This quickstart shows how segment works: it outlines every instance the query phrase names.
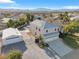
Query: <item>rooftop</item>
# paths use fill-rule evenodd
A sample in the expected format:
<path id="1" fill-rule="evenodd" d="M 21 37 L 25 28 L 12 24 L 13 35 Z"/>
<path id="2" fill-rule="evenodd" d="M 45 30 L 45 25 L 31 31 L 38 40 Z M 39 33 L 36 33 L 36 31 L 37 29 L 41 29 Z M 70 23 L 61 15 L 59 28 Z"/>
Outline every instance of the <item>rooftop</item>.
<path id="1" fill-rule="evenodd" d="M 2 38 L 3 39 L 4 39 L 13 35 L 21 35 L 19 31 L 17 30 L 19 29 L 13 28 L 9 28 L 4 30 L 3 29 Z"/>
<path id="2" fill-rule="evenodd" d="M 2 23 L 6 23 L 12 18 L 5 18 L 1 19 L 2 21 Z"/>
<path id="3" fill-rule="evenodd" d="M 35 20 L 31 23 L 37 26 L 37 27 L 42 28 L 43 26 L 44 29 L 49 28 L 59 27 L 54 23 L 50 23 L 46 21 L 42 20 L 39 20 L 37 19 Z"/>
<path id="4" fill-rule="evenodd" d="M 50 23 L 46 22 L 44 28 L 49 28 L 58 27 L 56 24 L 52 23 Z"/>
<path id="5" fill-rule="evenodd" d="M 45 22 L 43 20 L 39 20 L 37 19 L 33 21 L 32 24 L 33 24 L 40 28 L 43 27 L 43 26 Z"/>

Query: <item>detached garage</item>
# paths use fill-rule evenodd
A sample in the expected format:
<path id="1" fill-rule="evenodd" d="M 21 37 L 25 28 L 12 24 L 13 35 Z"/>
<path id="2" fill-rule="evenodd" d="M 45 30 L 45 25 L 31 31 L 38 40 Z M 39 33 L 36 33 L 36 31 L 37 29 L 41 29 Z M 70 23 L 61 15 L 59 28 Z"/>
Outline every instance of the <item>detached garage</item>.
<path id="1" fill-rule="evenodd" d="M 18 29 L 13 28 L 10 28 L 3 30 L 2 35 L 2 44 L 3 46 L 6 45 L 15 43 L 23 41 L 22 36 L 18 30 Z"/>

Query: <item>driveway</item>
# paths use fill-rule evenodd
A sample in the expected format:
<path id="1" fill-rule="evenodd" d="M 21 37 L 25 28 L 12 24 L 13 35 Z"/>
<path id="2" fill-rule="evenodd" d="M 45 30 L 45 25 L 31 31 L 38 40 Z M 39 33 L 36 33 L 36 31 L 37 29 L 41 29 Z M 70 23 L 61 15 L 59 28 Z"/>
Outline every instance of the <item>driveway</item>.
<path id="1" fill-rule="evenodd" d="M 25 32 L 22 32 L 23 37 L 25 42 L 28 49 L 24 52 L 23 57 L 23 59 L 55 59 L 53 57 L 51 58 L 47 55 L 45 51 L 37 46 L 37 43 L 36 45 L 34 41 L 35 39 L 30 33 L 30 35 Z"/>
<path id="2" fill-rule="evenodd" d="M 72 52 L 62 57 L 61 59 L 79 59 L 79 49 L 74 49 Z"/>
<path id="3" fill-rule="evenodd" d="M 49 46 L 49 47 L 51 50 L 52 52 L 52 50 L 56 52 L 56 54 L 57 54 L 61 57 L 62 57 L 67 54 L 71 52 L 73 50 L 71 48 L 66 45 L 58 38 L 57 40 L 51 41 L 48 42 Z"/>

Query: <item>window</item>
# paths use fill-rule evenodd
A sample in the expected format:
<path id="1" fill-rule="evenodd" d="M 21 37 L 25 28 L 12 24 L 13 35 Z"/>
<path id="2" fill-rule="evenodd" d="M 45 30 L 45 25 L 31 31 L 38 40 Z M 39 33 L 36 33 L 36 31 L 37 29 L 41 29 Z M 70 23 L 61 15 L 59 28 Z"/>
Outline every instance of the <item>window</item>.
<path id="1" fill-rule="evenodd" d="M 56 32 L 56 27 L 55 30 Z"/>
<path id="2" fill-rule="evenodd" d="M 58 31 L 61 31 L 59 29 L 58 27 Z"/>
<path id="3" fill-rule="evenodd" d="M 48 30 L 45 31 L 48 32 Z"/>
<path id="4" fill-rule="evenodd" d="M 36 29 L 37 31 L 37 26 Z"/>
<path id="5" fill-rule="evenodd" d="M 40 32 L 40 29 L 39 30 Z"/>

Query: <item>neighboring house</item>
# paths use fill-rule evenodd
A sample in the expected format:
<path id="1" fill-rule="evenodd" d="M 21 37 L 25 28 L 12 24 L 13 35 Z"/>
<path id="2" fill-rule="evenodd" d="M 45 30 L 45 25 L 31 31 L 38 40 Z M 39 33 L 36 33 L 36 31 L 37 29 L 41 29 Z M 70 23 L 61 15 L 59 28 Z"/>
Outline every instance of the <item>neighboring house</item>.
<path id="1" fill-rule="evenodd" d="M 2 23 L 6 24 L 6 22 L 7 24 L 10 19 L 14 21 L 17 21 L 18 19 L 11 17 L 13 18 L 5 18 L 1 19 Z"/>
<path id="2" fill-rule="evenodd" d="M 15 21 L 17 21 L 21 18 L 17 16 L 13 16 L 12 19 Z"/>
<path id="3" fill-rule="evenodd" d="M 23 41 L 22 39 L 22 35 L 21 34 L 18 30 L 18 29 L 13 28 L 10 28 L 3 30 L 2 35 L 2 45 L 5 46 L 6 45 L 15 43 Z"/>
<path id="4" fill-rule="evenodd" d="M 41 35 L 44 36 L 42 37 L 46 39 L 44 40 L 45 42 L 50 40 L 52 40 L 47 38 L 52 38 L 53 37 L 52 41 L 53 40 L 54 40 L 59 37 L 59 33 L 60 29 L 59 26 L 56 26 L 58 25 L 51 23 L 46 22 L 48 21 L 40 20 L 37 19 L 35 20 L 34 21 L 30 23 L 30 29 L 33 35 L 37 38 Z"/>
<path id="5" fill-rule="evenodd" d="M 75 16 L 70 18 L 71 22 L 73 20 L 79 20 L 79 16 Z"/>
<path id="6" fill-rule="evenodd" d="M 13 18 L 4 18 L 0 20 L 3 21 L 1 22 L 5 24 L 8 23 L 9 20 Z"/>
<path id="7" fill-rule="evenodd" d="M 34 19 L 44 19 L 43 16 L 39 15 L 41 16 L 37 15 L 34 15 Z"/>

